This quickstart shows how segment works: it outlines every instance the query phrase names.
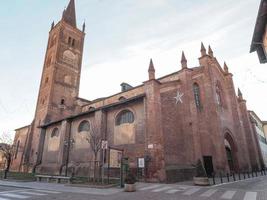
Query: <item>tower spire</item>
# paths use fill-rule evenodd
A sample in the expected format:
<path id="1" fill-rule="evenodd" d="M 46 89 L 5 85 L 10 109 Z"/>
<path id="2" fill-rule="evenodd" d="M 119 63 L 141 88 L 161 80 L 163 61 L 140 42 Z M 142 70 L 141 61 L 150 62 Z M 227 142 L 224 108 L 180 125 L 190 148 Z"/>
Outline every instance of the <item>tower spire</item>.
<path id="1" fill-rule="evenodd" d="M 76 17 L 75 4 L 75 0 L 70 0 L 70 1 L 66 9 L 64 9 L 62 19 L 64 21 L 70 25 L 76 28 Z"/>
<path id="2" fill-rule="evenodd" d="M 149 76 L 149 80 L 155 79 L 155 70 L 154 65 L 152 59 L 150 59 L 149 69 L 148 70 Z"/>
<path id="3" fill-rule="evenodd" d="M 182 69 L 188 68 L 187 67 L 187 60 L 185 56 L 184 51 L 182 51 L 182 55 L 181 60 Z"/>

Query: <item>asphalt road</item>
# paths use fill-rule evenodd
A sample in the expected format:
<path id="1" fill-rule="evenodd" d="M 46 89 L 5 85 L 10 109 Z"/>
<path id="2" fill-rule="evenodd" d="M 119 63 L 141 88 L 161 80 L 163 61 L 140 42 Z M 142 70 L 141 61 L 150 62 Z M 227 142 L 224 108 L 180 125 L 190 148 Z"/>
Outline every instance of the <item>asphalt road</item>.
<path id="1" fill-rule="evenodd" d="M 18 184 L 13 183 L 16 186 L 11 186 L 13 182 L 9 182 L 9 186 L 4 186 L 6 182 L 0 182 L 0 200 L 15 200 L 19 199 L 40 200 L 93 200 L 163 200 L 235 200 L 267 200 L 267 177 L 257 177 L 259 178 L 249 179 L 244 181 L 234 182 L 235 183 L 206 187 L 200 187 L 177 184 L 153 184 L 141 183 L 137 184 L 137 191 L 133 193 L 127 193 L 117 188 L 108 190 L 104 189 L 100 190 L 98 189 L 91 189 L 89 190 L 85 188 L 81 189 L 77 188 L 60 186 L 45 184 L 40 184 L 36 187 L 32 188 L 26 184 L 20 183 L 24 187 L 18 187 Z M 53 186 L 49 190 L 49 186 Z"/>

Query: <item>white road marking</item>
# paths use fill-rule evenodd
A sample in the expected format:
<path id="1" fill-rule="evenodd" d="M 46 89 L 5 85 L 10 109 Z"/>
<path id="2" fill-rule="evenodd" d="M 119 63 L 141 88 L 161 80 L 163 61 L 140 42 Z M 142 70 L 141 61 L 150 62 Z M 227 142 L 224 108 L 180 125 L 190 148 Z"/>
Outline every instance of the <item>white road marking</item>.
<path id="1" fill-rule="evenodd" d="M 209 189 L 211 190 L 208 190 L 199 196 L 205 197 L 209 197 L 214 194 L 217 190 Z"/>
<path id="2" fill-rule="evenodd" d="M 58 194 L 62 192 L 60 192 L 48 190 L 35 190 L 33 191 L 45 193 Z"/>
<path id="3" fill-rule="evenodd" d="M 0 200 L 11 200 L 9 199 L 8 199 L 0 197 Z"/>
<path id="4" fill-rule="evenodd" d="M 193 188 L 191 189 L 190 189 L 184 192 L 183 194 L 186 195 L 191 195 L 196 192 L 200 190 L 200 188 Z"/>
<path id="5" fill-rule="evenodd" d="M 183 190 L 173 189 L 171 190 L 169 190 L 164 193 L 170 194 L 173 194 L 177 192 L 181 191 Z"/>
<path id="6" fill-rule="evenodd" d="M 30 198 L 30 196 L 21 195 L 17 194 L 12 194 L 8 193 L 6 194 L 2 193 L 1 196 L 9 197 L 14 198 L 23 199 Z"/>
<path id="7" fill-rule="evenodd" d="M 243 200 L 256 200 L 257 198 L 257 192 L 246 192 L 245 196 Z"/>
<path id="8" fill-rule="evenodd" d="M 18 193 L 33 195 L 41 196 L 48 195 L 46 194 L 40 193 L 28 191 L 23 191 Z"/>
<path id="9" fill-rule="evenodd" d="M 177 187 L 180 189 L 184 189 L 183 190 L 192 188 L 194 186 L 181 186 L 183 185 Z"/>
<path id="10" fill-rule="evenodd" d="M 162 185 L 154 185 L 146 187 L 139 189 L 142 190 L 147 190 L 154 189 L 161 186 Z"/>
<path id="11" fill-rule="evenodd" d="M 33 190 L 31 189 L 24 189 L 22 190 L 12 190 L 4 191 L 0 192 L 0 196 L 2 193 L 10 193 L 15 192 L 26 191 Z"/>
<path id="12" fill-rule="evenodd" d="M 227 191 L 220 197 L 223 199 L 232 199 L 234 195 L 236 192 L 237 191 Z"/>
<path id="13" fill-rule="evenodd" d="M 167 186 L 160 188 L 159 188 L 151 191 L 154 192 L 160 192 L 166 190 L 172 189 L 172 187 Z"/>

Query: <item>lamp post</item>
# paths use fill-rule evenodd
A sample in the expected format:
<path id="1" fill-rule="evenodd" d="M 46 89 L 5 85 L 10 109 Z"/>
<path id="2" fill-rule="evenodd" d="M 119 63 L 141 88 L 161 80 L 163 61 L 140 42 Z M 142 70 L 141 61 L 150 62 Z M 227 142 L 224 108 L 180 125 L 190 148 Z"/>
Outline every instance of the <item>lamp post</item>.
<path id="1" fill-rule="evenodd" d="M 68 140 L 66 140 L 64 141 L 64 145 L 67 146 L 67 152 L 66 161 L 65 176 L 67 176 L 68 170 L 69 156 L 70 151 L 70 147 L 73 146 L 74 142 L 75 144 L 75 141 L 72 137 L 71 140 L 69 136 Z"/>

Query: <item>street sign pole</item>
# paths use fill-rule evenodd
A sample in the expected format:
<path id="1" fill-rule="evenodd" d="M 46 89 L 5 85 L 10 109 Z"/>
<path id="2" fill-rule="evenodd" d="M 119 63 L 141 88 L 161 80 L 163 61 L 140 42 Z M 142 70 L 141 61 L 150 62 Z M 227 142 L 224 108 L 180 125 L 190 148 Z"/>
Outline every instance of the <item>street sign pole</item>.
<path id="1" fill-rule="evenodd" d="M 108 141 L 106 140 L 102 140 L 101 146 L 102 150 L 102 186 L 104 183 L 104 171 L 105 157 L 105 150 L 108 149 Z"/>
<path id="2" fill-rule="evenodd" d="M 105 150 L 103 147 L 102 152 L 102 186 L 104 183 L 104 156 Z"/>

